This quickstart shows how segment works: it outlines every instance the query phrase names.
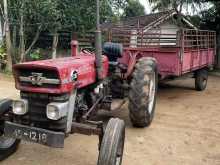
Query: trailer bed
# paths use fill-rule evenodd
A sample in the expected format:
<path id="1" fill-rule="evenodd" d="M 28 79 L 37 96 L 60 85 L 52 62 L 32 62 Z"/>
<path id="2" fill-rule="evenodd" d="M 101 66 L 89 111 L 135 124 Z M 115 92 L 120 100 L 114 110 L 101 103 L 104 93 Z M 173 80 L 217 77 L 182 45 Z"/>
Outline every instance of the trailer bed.
<path id="1" fill-rule="evenodd" d="M 156 59 L 158 66 L 159 73 L 161 80 L 169 77 L 177 77 L 187 73 L 193 72 L 200 69 L 205 68 L 212 68 L 214 64 L 216 53 L 216 32 L 212 31 L 197 30 L 187 29 L 182 29 L 176 32 L 176 34 L 163 34 L 155 31 L 150 33 L 139 30 L 134 31 L 134 30 L 111 29 L 108 33 L 108 42 L 119 42 L 123 44 L 124 48 L 124 54 L 120 62 L 127 65 L 132 57 L 133 56 L 138 56 L 138 58 L 145 56 L 146 57 L 152 57 Z"/>

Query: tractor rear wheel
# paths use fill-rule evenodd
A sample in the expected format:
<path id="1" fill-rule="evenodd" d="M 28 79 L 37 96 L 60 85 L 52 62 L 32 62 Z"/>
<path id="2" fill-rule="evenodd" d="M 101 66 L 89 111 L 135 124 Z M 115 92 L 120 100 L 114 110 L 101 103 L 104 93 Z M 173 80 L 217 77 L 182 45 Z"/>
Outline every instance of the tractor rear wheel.
<path id="1" fill-rule="evenodd" d="M 125 132 L 125 124 L 123 120 L 112 118 L 114 119 L 110 119 L 105 130 L 104 136 L 102 140 L 100 149 L 98 161 L 97 165 L 121 165 L 122 163 L 123 152 L 124 148 Z"/>
<path id="2" fill-rule="evenodd" d="M 139 60 L 136 65 L 132 77 L 131 88 L 129 94 L 129 113 L 130 119 L 134 127 L 146 127 L 150 125 L 152 121 L 154 116 L 156 100 L 158 84 L 158 79 L 157 66 L 155 61 L 153 58 L 145 57 Z"/>
<path id="3" fill-rule="evenodd" d="M 0 120 L 0 160 L 4 160 L 5 159 L 14 153 L 17 149 L 20 142 L 21 141 L 13 138 L 9 138 L 4 136 L 4 121 L 2 120 Z M 0 112 L 7 112 L 11 109 L 11 105 L 9 103 L 12 101 L 8 100 L 0 100 Z M 1 115 L 3 115 L 2 113 Z"/>
<path id="4" fill-rule="evenodd" d="M 206 69 L 202 69 L 195 72 L 195 87 L 197 91 L 202 91 L 206 89 L 208 80 L 208 70 Z"/>

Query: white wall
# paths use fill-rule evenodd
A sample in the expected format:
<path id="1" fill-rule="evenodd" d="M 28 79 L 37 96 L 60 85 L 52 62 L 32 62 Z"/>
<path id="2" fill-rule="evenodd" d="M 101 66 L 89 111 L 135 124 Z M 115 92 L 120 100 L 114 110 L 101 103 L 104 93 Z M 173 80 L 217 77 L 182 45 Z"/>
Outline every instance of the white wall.
<path id="1" fill-rule="evenodd" d="M 161 44 L 159 45 L 174 45 L 176 44 L 176 40 L 177 34 L 176 36 L 178 29 L 179 31 L 179 27 L 170 21 L 166 22 L 160 25 L 161 33 L 162 35 L 160 36 L 161 40 Z M 173 34 L 172 36 L 170 35 L 165 35 L 168 34 Z"/>
<path id="2" fill-rule="evenodd" d="M 158 26 L 149 30 L 145 32 L 143 39 L 144 37 L 143 41 L 140 35 L 137 37 L 136 33 L 133 32 L 135 31 L 132 31 L 132 35 L 130 39 L 130 46 L 133 47 L 141 46 L 141 42 L 142 42 L 142 46 L 149 45 L 163 45 L 174 46 L 178 44 L 177 31 L 178 31 L 181 29 L 171 20 L 167 21 L 166 21 Z M 165 35 L 168 34 L 170 35 Z"/>

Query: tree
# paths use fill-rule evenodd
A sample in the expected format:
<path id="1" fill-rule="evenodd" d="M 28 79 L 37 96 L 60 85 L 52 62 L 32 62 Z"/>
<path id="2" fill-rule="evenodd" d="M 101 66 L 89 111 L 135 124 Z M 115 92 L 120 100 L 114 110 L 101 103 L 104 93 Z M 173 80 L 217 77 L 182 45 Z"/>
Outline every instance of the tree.
<path id="1" fill-rule="evenodd" d="M 52 53 L 52 57 L 56 59 L 56 50 L 58 45 L 59 37 L 59 31 L 62 30 L 72 31 L 80 33 L 83 33 L 90 30 L 95 28 L 96 18 L 96 1 L 92 0 L 80 0 L 82 1 L 75 0 L 71 1 L 67 0 L 55 0 L 51 1 L 47 1 L 48 3 L 47 5 L 49 9 L 44 15 L 46 15 L 48 20 L 46 21 L 51 23 L 49 25 L 47 28 L 53 35 Z M 101 21 L 103 22 L 109 19 L 110 19 L 113 14 L 113 13 L 109 4 L 107 0 L 101 0 Z"/>
<path id="2" fill-rule="evenodd" d="M 118 18 L 120 18 L 123 14 L 124 8 L 126 7 L 128 0 L 113 0 L 109 1 L 109 2 L 111 6 L 113 11 Z"/>
<path id="3" fill-rule="evenodd" d="M 7 57 L 7 63 L 6 70 L 11 71 L 12 71 L 12 53 L 11 38 L 9 25 L 8 10 L 7 0 L 4 0 L 3 3 L 4 8 L 4 12 L 2 13 L 4 13 L 5 25 L 5 29 L 6 41 Z"/>
<path id="4" fill-rule="evenodd" d="M 96 16 L 95 14 L 96 4 L 94 0 L 80 0 L 82 1 L 74 0 L 11 0 L 4 1 L 8 2 L 7 12 L 8 16 L 8 19 L 3 18 L 4 22 L 8 21 L 8 29 L 7 38 L 11 37 L 7 41 L 11 51 L 12 52 L 7 54 L 14 54 L 8 57 L 12 57 L 14 63 L 19 62 L 25 61 L 27 55 L 31 52 L 35 45 L 42 31 L 51 33 L 53 37 L 53 41 L 51 44 L 53 58 L 57 57 L 56 56 L 56 51 L 59 39 L 59 32 L 62 31 L 74 32 L 83 33 L 90 30 L 95 28 L 95 24 Z M 101 0 L 101 22 L 105 22 L 106 20 L 110 20 L 114 15 L 111 4 L 108 0 Z M 1 8 L 0 13 L 0 17 L 3 16 L 1 11 L 5 9 L 3 6 L 3 1 L 0 1 Z"/>
<path id="5" fill-rule="evenodd" d="M 40 33 L 42 29 L 42 25 L 44 25 L 45 24 L 42 13 L 42 4 L 43 0 L 8 0 L 9 2 L 9 16 L 10 32 L 13 39 L 12 38 L 13 52 L 13 59 L 14 63 L 19 62 L 25 61 L 27 53 L 28 55 L 38 39 Z M 28 38 L 31 33 L 31 38 L 32 38 L 30 42 L 27 42 L 27 38 Z"/>
<path id="6" fill-rule="evenodd" d="M 188 8 L 190 4 L 193 9 L 197 8 L 195 6 L 200 4 L 201 2 L 201 0 L 149 0 L 149 2 L 153 5 L 153 9 L 154 11 L 156 10 L 163 11 L 169 9 L 175 9 L 178 13 L 182 13 L 183 7 Z"/>
<path id="7" fill-rule="evenodd" d="M 140 3 L 138 0 L 129 0 L 124 10 L 124 17 L 133 17 L 138 16 L 145 15 L 145 9 L 143 5 L 141 4 Z"/>
<path id="8" fill-rule="evenodd" d="M 201 13 L 201 18 L 200 27 L 203 29 L 208 29 L 216 31 L 217 37 L 217 59 L 216 57 L 217 66 L 215 67 L 220 68 L 220 20 L 220 2 L 213 2 L 211 1 L 213 5 L 210 9 Z"/>

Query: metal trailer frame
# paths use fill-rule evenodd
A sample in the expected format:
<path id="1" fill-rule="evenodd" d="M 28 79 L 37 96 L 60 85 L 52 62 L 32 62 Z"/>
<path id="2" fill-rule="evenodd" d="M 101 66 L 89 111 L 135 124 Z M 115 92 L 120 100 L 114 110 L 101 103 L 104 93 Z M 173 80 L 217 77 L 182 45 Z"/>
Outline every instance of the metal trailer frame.
<path id="1" fill-rule="evenodd" d="M 128 71 L 125 77 L 126 79 L 133 70 L 134 66 L 139 58 L 144 57 L 152 57 L 156 59 L 158 65 L 159 75 L 161 79 L 172 77 L 176 77 L 204 68 L 213 68 L 216 54 L 216 32 L 214 31 L 201 30 L 187 29 L 181 29 L 176 32 L 172 34 L 166 33 L 162 33 L 160 28 L 155 30 L 146 32 L 142 29 L 120 28 L 115 28 L 105 32 L 105 39 L 109 42 L 115 42 L 122 43 L 124 47 L 124 51 L 123 56 L 119 61 L 124 64 L 128 66 Z"/>

